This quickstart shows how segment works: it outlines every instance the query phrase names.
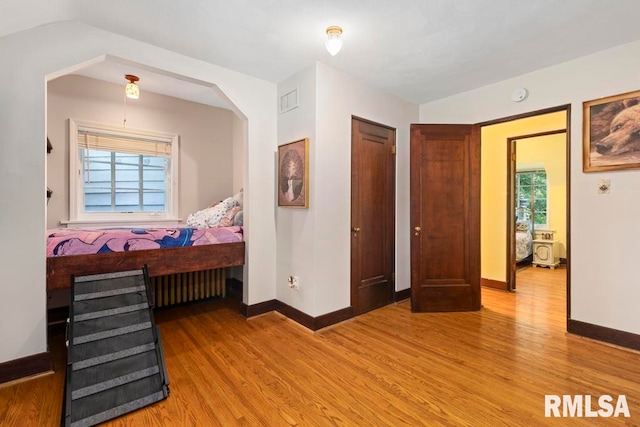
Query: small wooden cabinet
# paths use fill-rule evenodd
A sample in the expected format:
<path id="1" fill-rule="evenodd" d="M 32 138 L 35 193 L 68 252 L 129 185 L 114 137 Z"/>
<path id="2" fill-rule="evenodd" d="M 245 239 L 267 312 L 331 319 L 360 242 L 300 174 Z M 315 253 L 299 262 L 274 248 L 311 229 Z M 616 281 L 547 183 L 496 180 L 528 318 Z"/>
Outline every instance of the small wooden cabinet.
<path id="1" fill-rule="evenodd" d="M 532 264 L 534 267 L 541 266 L 549 267 L 549 268 L 554 269 L 559 265 L 558 250 L 558 242 L 555 238 L 555 230 L 535 230 L 533 244 L 533 260 Z"/>

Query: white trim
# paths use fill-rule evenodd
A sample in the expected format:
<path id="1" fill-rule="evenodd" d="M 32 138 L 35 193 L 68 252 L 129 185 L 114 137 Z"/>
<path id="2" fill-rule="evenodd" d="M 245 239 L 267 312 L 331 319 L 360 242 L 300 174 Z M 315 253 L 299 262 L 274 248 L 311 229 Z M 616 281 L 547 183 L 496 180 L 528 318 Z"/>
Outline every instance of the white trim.
<path id="1" fill-rule="evenodd" d="M 179 160 L 179 135 L 156 131 L 124 128 L 106 124 L 70 118 L 69 123 L 69 220 L 62 220 L 60 224 L 99 224 L 114 223 L 118 224 L 167 221 L 172 222 L 178 218 L 178 206 L 179 196 L 178 192 Z M 167 178 L 169 180 L 166 212 L 135 213 L 111 212 L 102 212 L 88 213 L 83 211 L 83 190 L 81 177 L 82 171 L 78 148 L 78 131 L 101 132 L 107 132 L 132 138 L 143 138 L 171 144 L 171 151 L 169 172 Z"/>

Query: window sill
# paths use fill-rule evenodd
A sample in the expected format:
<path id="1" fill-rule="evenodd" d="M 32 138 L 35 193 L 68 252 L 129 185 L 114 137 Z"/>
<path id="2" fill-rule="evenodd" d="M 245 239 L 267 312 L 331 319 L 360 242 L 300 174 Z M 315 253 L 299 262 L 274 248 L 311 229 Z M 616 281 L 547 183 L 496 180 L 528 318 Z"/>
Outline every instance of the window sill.
<path id="1" fill-rule="evenodd" d="M 97 219 L 75 220 L 61 220 L 60 224 L 68 228 L 83 227 L 93 227 L 116 226 L 144 226 L 148 225 L 154 227 L 163 226 L 174 227 L 181 223 L 182 219 L 180 218 L 131 218 L 129 219 Z"/>

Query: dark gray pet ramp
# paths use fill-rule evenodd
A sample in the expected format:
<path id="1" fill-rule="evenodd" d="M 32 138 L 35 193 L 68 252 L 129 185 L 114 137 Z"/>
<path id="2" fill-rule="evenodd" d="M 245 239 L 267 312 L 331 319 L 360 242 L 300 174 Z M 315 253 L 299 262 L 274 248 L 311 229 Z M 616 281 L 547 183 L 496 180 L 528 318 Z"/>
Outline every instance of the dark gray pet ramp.
<path id="1" fill-rule="evenodd" d="M 77 277 L 73 278 L 68 335 L 68 352 L 62 425 L 77 427 L 95 425 L 167 398 L 169 393 L 168 382 L 159 330 L 155 325 L 152 308 L 152 301 L 147 270 L 138 270 Z"/>

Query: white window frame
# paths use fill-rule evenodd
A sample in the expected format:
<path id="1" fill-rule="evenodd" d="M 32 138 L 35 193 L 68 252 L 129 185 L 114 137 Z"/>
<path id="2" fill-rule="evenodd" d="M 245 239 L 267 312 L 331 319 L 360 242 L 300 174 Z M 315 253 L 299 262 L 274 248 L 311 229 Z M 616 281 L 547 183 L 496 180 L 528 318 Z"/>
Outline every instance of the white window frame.
<path id="1" fill-rule="evenodd" d="M 69 220 L 60 222 L 69 225 L 80 225 L 135 224 L 154 223 L 158 222 L 169 223 L 176 223 L 180 221 L 178 214 L 178 196 L 179 135 L 155 131 L 124 128 L 106 124 L 70 118 L 69 123 Z M 84 192 L 82 162 L 80 158 L 78 133 L 85 132 L 107 133 L 128 138 L 139 138 L 171 144 L 170 167 L 167 176 L 169 183 L 167 187 L 166 212 L 84 212 Z"/>
<path id="2" fill-rule="evenodd" d="M 544 172 L 546 176 L 546 180 L 545 184 L 546 190 L 546 223 L 542 224 L 536 224 L 534 216 L 536 210 L 532 209 L 531 226 L 538 229 L 547 229 L 549 226 L 550 211 L 549 200 L 549 176 L 548 172 L 544 166 L 538 167 L 518 169 L 517 168 L 516 173 L 535 173 Z M 532 199 L 532 204 L 536 201 Z M 533 192 L 531 197 L 534 197 Z"/>

